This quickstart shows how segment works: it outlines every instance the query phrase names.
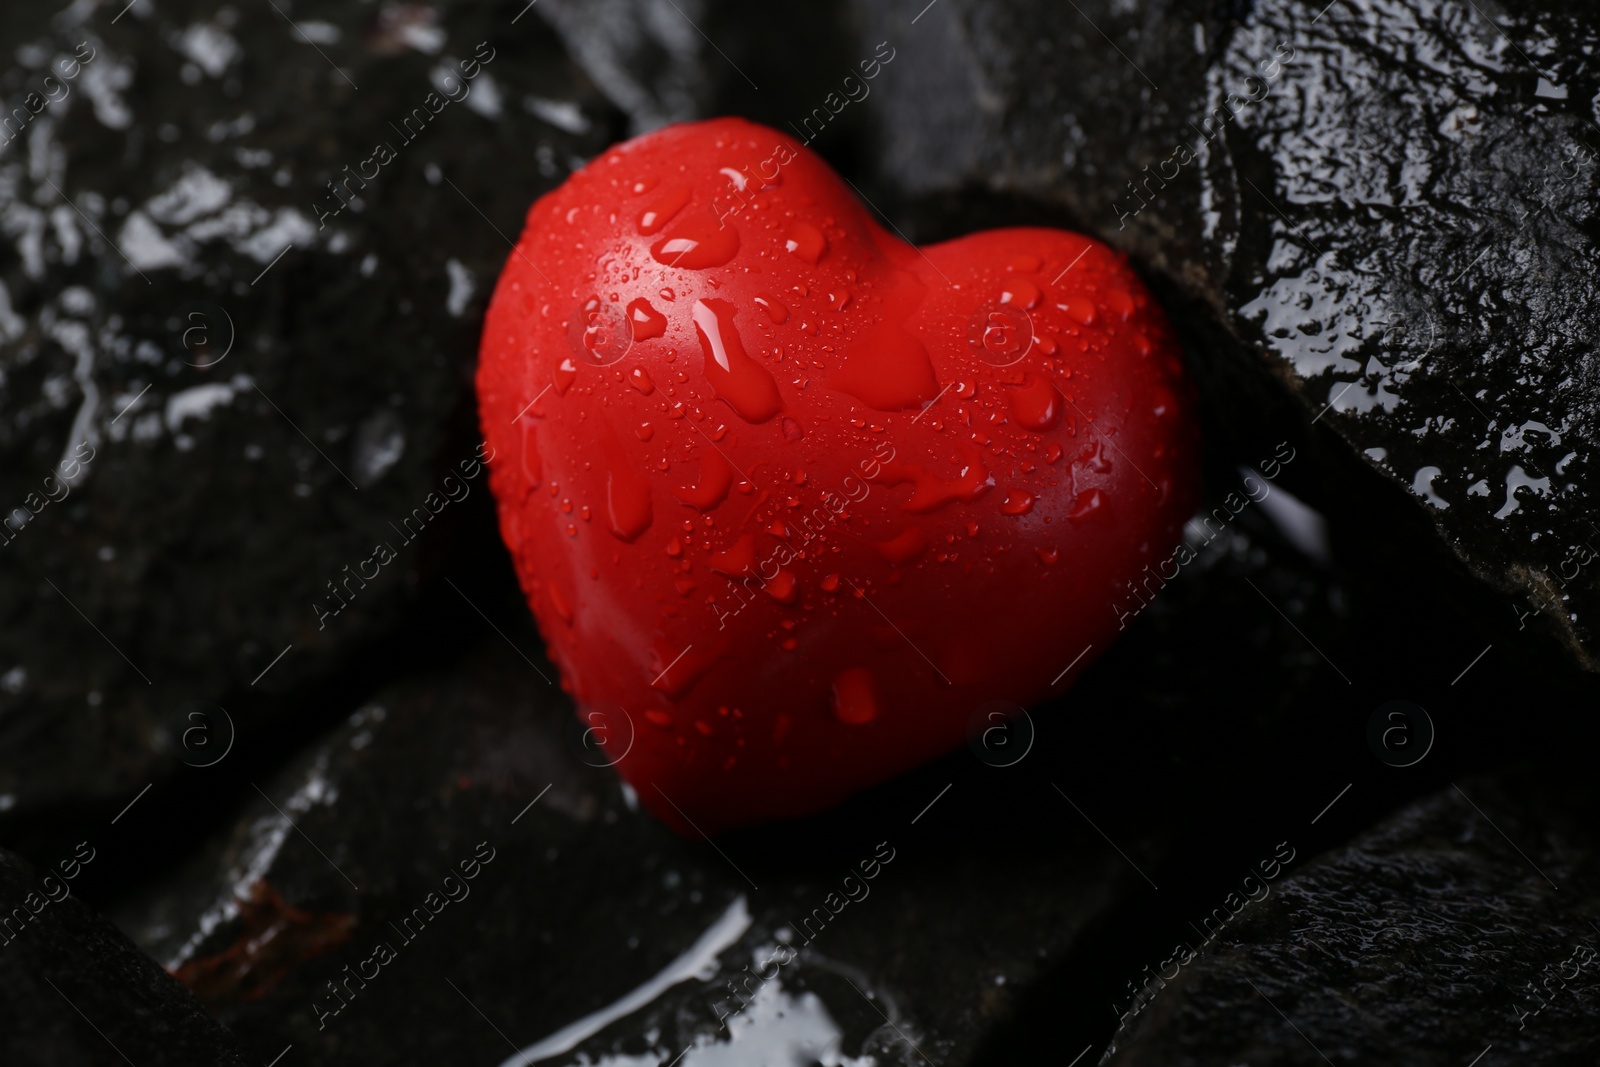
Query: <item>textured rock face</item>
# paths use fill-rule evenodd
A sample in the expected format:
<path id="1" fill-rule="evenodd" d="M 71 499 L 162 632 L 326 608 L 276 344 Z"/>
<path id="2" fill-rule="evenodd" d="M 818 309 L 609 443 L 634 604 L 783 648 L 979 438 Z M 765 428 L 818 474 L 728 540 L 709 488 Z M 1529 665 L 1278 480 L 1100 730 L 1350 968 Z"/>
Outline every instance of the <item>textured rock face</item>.
<path id="1" fill-rule="evenodd" d="M 414 587 L 450 539 L 461 497 L 484 486 L 443 480 L 475 448 L 469 379 L 480 308 L 507 249 L 494 229 L 516 234 L 525 206 L 609 138 L 610 109 L 571 69 L 551 32 L 531 17 L 511 36 L 506 20 L 467 7 L 374 9 L 298 4 L 295 19 L 311 24 L 309 44 L 270 7 L 138 3 L 120 19 L 86 4 L 56 14 L 43 5 L 11 5 L 0 15 L 8 47 L 0 82 L 9 101 L 36 90 L 54 95 L 0 150 L 0 598 L 0 812 L 120 797 L 179 768 L 188 709 L 304 685 L 392 631 Z"/>
<path id="2" fill-rule="evenodd" d="M 1491 783 L 1470 779 L 1401 810 L 1383 824 L 1279 883 L 1275 893 L 1232 926 L 1222 943 L 1153 996 L 1108 1062 L 1116 1065 L 1250 1063 L 1391 1062 L 1444 1065 L 1469 1062 L 1487 1049 L 1523 1064 L 1590 1062 L 1600 1049 L 1593 1004 L 1600 981 L 1600 899 L 1592 892 L 1598 867 L 1592 827 L 1569 813 L 1594 803 L 1592 790 L 1520 776 Z"/>
<path id="3" fill-rule="evenodd" d="M 92 843 L 83 842 L 41 874 L 16 855 L 0 850 L 0 1022 L 0 1055 L 6 1063 L 93 1067 L 130 1062 L 155 1065 L 243 1065 L 247 1062 L 232 1037 L 205 1013 L 192 994 L 135 947 L 127 937 L 72 896 L 73 882 L 97 856 Z"/>
<path id="4" fill-rule="evenodd" d="M 898 5 L 858 4 L 871 40 L 889 34 L 902 43 L 904 63 L 873 97 L 884 136 L 872 159 L 892 189 L 929 195 L 981 187 L 1060 206 L 1080 225 L 1126 246 L 1185 308 L 1192 337 L 1211 340 L 1195 354 L 1216 382 L 1232 377 L 1261 394 L 1287 387 L 1303 412 L 1411 497 L 1459 559 L 1506 598 L 1506 619 L 1556 638 L 1582 666 L 1597 666 L 1592 618 L 1600 603 L 1594 460 L 1600 359 L 1596 351 L 1595 210 L 1600 152 L 1592 68 L 1598 33 L 1592 10 L 1579 3 L 1494 7 L 1429 2 L 1086 5 L 976 4 L 954 0 L 907 26 Z"/>

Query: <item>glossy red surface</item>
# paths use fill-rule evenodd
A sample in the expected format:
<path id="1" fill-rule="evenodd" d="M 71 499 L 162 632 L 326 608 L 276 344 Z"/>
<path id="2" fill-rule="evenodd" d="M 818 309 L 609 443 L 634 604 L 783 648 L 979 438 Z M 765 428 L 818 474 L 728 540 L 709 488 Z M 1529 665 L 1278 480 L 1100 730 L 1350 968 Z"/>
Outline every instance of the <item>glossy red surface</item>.
<path id="1" fill-rule="evenodd" d="M 998 698 L 1027 705 L 1062 692 L 1113 639 L 1143 569 L 1167 558 L 1199 496 L 1198 436 L 1190 388 L 1167 320 L 1119 253 L 1080 235 L 1049 229 L 997 229 L 917 250 L 880 226 L 827 164 L 785 135 L 739 119 L 671 127 L 615 147 L 535 204 L 497 285 L 484 332 L 477 388 L 503 537 L 563 681 L 644 803 L 679 830 L 709 832 L 817 810 L 961 744 L 979 706 Z"/>

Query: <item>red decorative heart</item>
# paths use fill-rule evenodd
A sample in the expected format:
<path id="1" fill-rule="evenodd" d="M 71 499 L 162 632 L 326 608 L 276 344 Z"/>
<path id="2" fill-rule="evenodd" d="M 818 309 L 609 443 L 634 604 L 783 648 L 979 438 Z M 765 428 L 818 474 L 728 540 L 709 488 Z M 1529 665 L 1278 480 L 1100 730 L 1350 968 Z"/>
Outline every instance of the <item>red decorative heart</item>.
<path id="1" fill-rule="evenodd" d="M 502 531 L 528 599 L 583 722 L 646 804 L 672 826 L 706 832 L 816 811 L 961 744 L 978 709 L 996 699 L 1027 705 L 1062 691 L 1117 634 L 1135 583 L 1168 554 L 1198 499 L 1198 433 L 1178 347 L 1164 316 L 1118 252 L 1080 235 L 1038 227 L 989 231 L 918 250 L 879 227 L 826 163 L 785 135 L 741 120 L 725 119 L 667 128 L 613 148 L 535 204 L 495 291 L 483 337 L 478 389 Z"/>

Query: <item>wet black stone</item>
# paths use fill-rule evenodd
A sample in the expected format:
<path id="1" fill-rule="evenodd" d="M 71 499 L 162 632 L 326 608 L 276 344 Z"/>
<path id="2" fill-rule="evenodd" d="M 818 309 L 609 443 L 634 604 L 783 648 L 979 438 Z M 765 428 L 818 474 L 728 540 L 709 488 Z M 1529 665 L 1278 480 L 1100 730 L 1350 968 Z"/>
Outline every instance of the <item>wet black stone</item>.
<path id="1" fill-rule="evenodd" d="M 9 1064 L 85 1067 L 133 1062 L 143 1065 L 242 1065 L 247 1062 L 233 1037 L 206 1014 L 192 994 L 131 943 L 125 935 L 71 894 L 74 880 L 97 856 L 92 844 L 88 843 L 62 855 L 42 876 L 20 857 L 0 849 L 0 909 L 4 915 L 0 949 L 0 1059 Z"/>
<path id="2" fill-rule="evenodd" d="M 292 14 L 321 43 L 309 45 L 271 5 L 159 4 L 75 6 L 8 4 L 0 15 L 0 91 L 14 105 L 50 72 L 34 68 L 87 42 L 93 54 L 62 101 L 49 105 L 0 156 L 0 283 L 0 522 L 18 506 L 39 511 L 0 551 L 0 819 L 90 804 L 121 806 L 133 792 L 206 756 L 185 748 L 191 708 L 238 707 L 260 691 L 302 692 L 389 634 L 453 545 L 454 503 L 410 545 L 398 528 L 477 447 L 470 379 L 482 307 L 528 205 L 611 139 L 617 118 L 537 17 L 511 24 L 516 4 L 411 7 L 409 45 L 391 8 L 300 2 Z M 397 128 L 434 93 L 433 74 L 493 50 L 478 79 L 408 141 Z M 379 174 L 320 231 L 318 213 L 339 204 L 325 184 L 348 168 Z M 65 488 L 50 476 L 83 442 L 95 456 L 59 502 L 36 504 Z M 399 556 L 369 583 L 344 584 L 383 542 Z M 348 607 L 325 619 L 313 605 L 338 608 L 329 581 L 353 596 Z M 394 147 L 393 162 L 368 164 L 379 141 Z M 283 721 L 291 703 L 261 709 Z"/>
<path id="3" fill-rule="evenodd" d="M 1600 897 L 1594 892 L 1600 869 L 1592 821 L 1579 814 L 1594 809 L 1593 785 L 1520 773 L 1488 779 L 1472 778 L 1402 809 L 1377 827 L 1278 882 L 1269 898 L 1244 907 L 1209 950 L 1148 999 L 1108 1061 L 1120 1067 L 1230 1063 L 1360 1063 L 1462 1064 L 1485 1052 L 1509 1062 L 1544 1065 L 1591 1062 L 1600 1049 L 1593 1002 L 1600 977 Z"/>
<path id="4" fill-rule="evenodd" d="M 1280 405 L 1284 396 L 1369 476 L 1353 476 L 1365 496 L 1382 479 L 1409 496 L 1408 532 L 1371 528 L 1416 552 L 1449 553 L 1501 595 L 1506 620 L 1560 643 L 1586 669 L 1597 665 L 1593 619 L 1600 607 L 1595 459 L 1600 362 L 1595 345 L 1600 133 L 1593 115 L 1599 30 L 1592 7 L 1574 2 L 1496 6 L 1271 2 L 1041 5 L 943 0 L 911 23 L 903 3 L 855 3 L 864 41 L 893 40 L 902 55 L 864 103 L 880 135 L 863 147 L 890 212 L 923 202 L 906 223 L 921 240 L 960 233 L 950 205 L 988 194 L 1012 198 L 1006 222 L 1049 214 L 1128 250 L 1166 299 L 1188 338 L 1205 389 L 1224 387 L 1255 411 Z M 1349 508 L 1341 475 L 1319 502 L 1330 512 Z"/>

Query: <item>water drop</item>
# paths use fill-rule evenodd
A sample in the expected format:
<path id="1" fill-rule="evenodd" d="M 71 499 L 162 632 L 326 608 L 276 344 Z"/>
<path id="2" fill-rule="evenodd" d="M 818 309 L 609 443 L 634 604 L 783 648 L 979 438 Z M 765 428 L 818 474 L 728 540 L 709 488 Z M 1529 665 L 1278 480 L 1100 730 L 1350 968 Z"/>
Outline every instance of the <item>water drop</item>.
<path id="1" fill-rule="evenodd" d="M 1037 285 L 1024 278 L 1014 278 L 1007 281 L 1003 287 L 1000 299 L 1001 304 L 1011 304 L 1026 309 L 1031 309 L 1039 303 L 1041 295 Z"/>
<path id="2" fill-rule="evenodd" d="M 558 363 L 553 376 L 553 383 L 558 395 L 564 396 L 576 378 L 578 368 L 570 356 L 564 358 Z"/>
<path id="3" fill-rule="evenodd" d="M 833 683 L 834 713 L 838 720 L 848 725 L 860 725 L 872 721 L 879 713 L 879 703 L 872 674 L 867 668 L 855 667 L 846 670 L 837 675 Z"/>
<path id="4" fill-rule="evenodd" d="M 649 482 L 624 466 L 613 463 L 607 477 L 607 509 L 611 533 L 624 542 L 632 542 L 650 526 L 652 521 L 652 506 Z"/>
<path id="5" fill-rule="evenodd" d="M 682 502 L 702 512 L 710 511 L 725 500 L 733 482 L 734 469 L 718 448 L 708 447 L 701 452 L 700 478 L 694 487 L 679 489 L 676 494 Z"/>
<path id="6" fill-rule="evenodd" d="M 707 564 L 712 570 L 731 578 L 737 578 L 752 570 L 755 563 L 755 550 L 753 538 L 747 534 L 740 537 L 734 545 L 724 551 L 713 554 Z"/>
<path id="7" fill-rule="evenodd" d="M 765 585 L 765 591 L 777 601 L 784 604 L 792 604 L 796 598 L 797 584 L 795 577 L 790 571 L 781 570 Z"/>
<path id="8" fill-rule="evenodd" d="M 737 229 L 708 216 L 693 215 L 651 246 L 651 256 L 665 265 L 690 270 L 699 270 L 726 264 L 737 254 L 740 244 Z"/>
<path id="9" fill-rule="evenodd" d="M 919 528 L 909 528 L 890 540 L 875 543 L 874 547 L 886 561 L 895 566 L 901 566 L 913 560 L 925 550 L 929 542 L 926 534 Z"/>
<path id="10" fill-rule="evenodd" d="M 1056 305 L 1081 326 L 1090 327 L 1097 322 L 1097 314 L 1094 306 L 1088 299 L 1078 296 L 1068 297 L 1064 303 Z"/>
<path id="11" fill-rule="evenodd" d="M 1074 499 L 1072 507 L 1068 514 L 1068 518 L 1075 521 L 1081 521 L 1086 519 L 1103 517 L 1105 513 L 1105 496 L 1099 488 L 1092 488 L 1079 493 Z"/>
<path id="12" fill-rule="evenodd" d="M 808 223 L 800 222 L 791 227 L 785 245 L 786 249 L 808 263 L 815 265 L 827 250 L 827 240 L 818 228 Z"/>
<path id="13" fill-rule="evenodd" d="M 653 235 L 661 230 L 689 201 L 692 191 L 686 186 L 674 186 L 663 190 L 652 198 L 644 207 L 638 217 L 637 223 L 639 232 L 646 236 Z"/>
<path id="14" fill-rule="evenodd" d="M 693 319 L 705 358 L 705 372 L 707 379 L 720 398 L 728 402 L 740 416 L 753 423 L 762 423 L 781 411 L 782 401 L 775 382 L 767 371 L 747 355 L 733 321 L 737 310 L 725 300 L 696 300 L 693 312 Z"/>
<path id="15" fill-rule="evenodd" d="M 763 293 L 755 297 L 754 302 L 765 310 L 775 324 L 782 324 L 787 320 L 789 313 L 787 307 L 777 299 Z"/>
<path id="16" fill-rule="evenodd" d="M 522 470 L 529 488 L 536 489 L 540 487 L 543 477 L 542 462 L 537 439 L 536 420 L 528 416 L 523 416 L 519 421 L 521 428 L 521 460 Z"/>
<path id="17" fill-rule="evenodd" d="M 667 325 L 666 317 L 654 309 L 643 297 L 634 300 L 628 306 L 628 317 L 634 342 L 663 336 Z"/>
<path id="18" fill-rule="evenodd" d="M 1131 294 L 1125 290 L 1118 288 L 1111 291 L 1106 298 L 1106 303 L 1109 309 L 1125 322 L 1131 318 L 1135 310 L 1135 305 Z"/>
<path id="19" fill-rule="evenodd" d="M 1000 513 L 1010 516 L 1022 516 L 1031 512 L 1035 503 L 1034 495 L 1024 490 L 1014 488 L 1009 490 L 999 506 Z"/>
<path id="20" fill-rule="evenodd" d="M 1011 412 L 1017 423 L 1027 429 L 1039 432 L 1047 431 L 1060 423 L 1065 400 L 1047 377 L 1031 372 L 1025 375 L 1021 386 L 1008 390 Z"/>

